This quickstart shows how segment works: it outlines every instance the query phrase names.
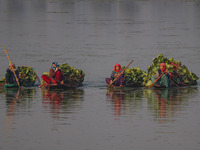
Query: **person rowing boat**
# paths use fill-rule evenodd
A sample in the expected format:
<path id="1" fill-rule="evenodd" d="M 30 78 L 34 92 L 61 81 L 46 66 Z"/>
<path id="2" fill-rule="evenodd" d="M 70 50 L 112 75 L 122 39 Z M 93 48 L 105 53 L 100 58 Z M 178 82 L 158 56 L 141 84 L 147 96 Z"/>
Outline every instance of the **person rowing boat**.
<path id="1" fill-rule="evenodd" d="M 109 85 L 119 86 L 123 86 L 124 84 L 124 72 L 123 74 L 122 72 L 122 69 L 120 64 L 115 64 L 114 69 L 111 74 L 110 78 L 106 78 L 106 83 Z M 117 80 L 113 82 L 113 80 L 121 73 L 122 73 L 122 74 L 119 76 Z"/>
<path id="2" fill-rule="evenodd" d="M 168 88 L 169 84 L 169 76 L 168 69 L 166 69 L 166 65 L 165 63 L 161 63 L 160 66 L 160 70 L 159 68 L 155 76 L 153 75 L 151 78 L 152 83 L 154 83 L 154 87 L 161 87 Z M 155 84 L 154 82 L 157 80 L 157 81 Z"/>
<path id="3" fill-rule="evenodd" d="M 15 64 L 10 64 L 8 69 L 7 69 L 5 77 L 6 81 L 6 84 L 16 84 L 16 86 L 18 81 L 19 83 L 19 72 L 17 68 L 16 70 Z M 15 78 L 14 72 L 15 70 L 16 77 L 18 78 Z"/>

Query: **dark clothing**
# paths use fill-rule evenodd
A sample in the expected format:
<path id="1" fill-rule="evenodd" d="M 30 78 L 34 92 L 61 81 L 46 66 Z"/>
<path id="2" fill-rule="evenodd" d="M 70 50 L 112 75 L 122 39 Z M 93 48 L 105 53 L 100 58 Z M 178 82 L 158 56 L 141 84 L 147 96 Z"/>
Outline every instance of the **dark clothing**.
<path id="1" fill-rule="evenodd" d="M 117 86 L 124 85 L 124 74 L 125 73 L 121 74 L 118 78 L 118 79 L 112 84 Z M 112 71 L 110 78 L 106 78 L 106 83 L 109 84 L 110 84 L 111 79 L 112 81 L 116 78 L 117 74 L 116 75 L 117 72 L 116 71 Z M 121 73 L 121 71 L 118 72 Z"/>
<path id="2" fill-rule="evenodd" d="M 124 77 L 123 77 L 120 75 L 118 79 L 111 85 L 113 85 L 117 86 L 124 85 Z M 109 84 L 110 84 L 111 79 L 110 78 L 106 78 L 106 83 Z"/>
<path id="3" fill-rule="evenodd" d="M 6 83 L 11 84 L 17 83 L 15 76 L 12 70 L 8 69 L 7 68 L 6 75 Z M 17 70 L 15 70 L 15 73 L 18 79 L 19 79 L 19 71 Z"/>

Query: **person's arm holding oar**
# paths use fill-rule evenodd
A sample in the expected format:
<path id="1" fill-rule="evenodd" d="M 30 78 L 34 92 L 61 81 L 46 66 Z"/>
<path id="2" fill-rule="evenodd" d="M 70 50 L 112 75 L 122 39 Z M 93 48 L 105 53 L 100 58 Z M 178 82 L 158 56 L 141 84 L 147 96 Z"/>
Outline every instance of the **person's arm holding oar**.
<path id="1" fill-rule="evenodd" d="M 9 61 L 11 65 L 11 68 L 14 74 L 16 80 L 19 87 L 20 89 L 20 86 L 19 79 L 18 79 L 14 69 L 12 65 L 12 63 L 8 54 L 6 47 L 4 46 L 5 51 L 7 55 Z"/>
<path id="2" fill-rule="evenodd" d="M 106 87 L 109 88 L 120 76 L 120 74 L 121 76 L 124 72 L 129 66 L 133 61 L 133 59 L 125 68 L 122 72 L 119 73 L 115 79 L 111 81 L 109 85 Z"/>

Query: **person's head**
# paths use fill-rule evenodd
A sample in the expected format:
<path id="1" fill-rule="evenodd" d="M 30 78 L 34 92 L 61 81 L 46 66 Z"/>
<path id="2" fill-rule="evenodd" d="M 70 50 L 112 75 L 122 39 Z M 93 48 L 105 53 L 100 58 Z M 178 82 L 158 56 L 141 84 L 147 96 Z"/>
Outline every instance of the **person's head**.
<path id="1" fill-rule="evenodd" d="M 52 64 L 52 69 L 55 71 L 58 66 L 59 68 L 59 66 L 58 62 L 54 61 Z"/>
<path id="2" fill-rule="evenodd" d="M 160 65 L 160 69 L 161 71 L 165 71 L 166 70 L 166 66 L 165 63 L 161 63 Z"/>
<path id="3" fill-rule="evenodd" d="M 12 68 L 15 69 L 15 67 L 16 69 L 15 64 L 11 63 L 13 64 L 9 64 L 9 68 L 12 69 Z"/>
<path id="4" fill-rule="evenodd" d="M 114 69 L 117 73 L 118 72 L 121 70 L 121 65 L 119 64 L 115 64 Z"/>
<path id="5" fill-rule="evenodd" d="M 59 67 L 58 61 L 57 63 L 55 60 L 52 64 L 53 67 Z"/>

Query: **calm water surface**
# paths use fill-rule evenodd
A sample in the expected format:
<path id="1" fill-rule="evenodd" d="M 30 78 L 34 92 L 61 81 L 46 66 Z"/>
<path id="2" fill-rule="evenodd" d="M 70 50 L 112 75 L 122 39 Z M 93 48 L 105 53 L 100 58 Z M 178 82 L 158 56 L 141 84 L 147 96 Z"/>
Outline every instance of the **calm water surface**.
<path id="1" fill-rule="evenodd" d="M 84 83 L 82 87 L 75 89 L 52 91 L 35 87 L 31 88 L 24 88 L 20 91 L 0 89 L 0 150 L 33 150 L 37 149 L 60 150 L 103 150 L 119 150 L 130 149 L 143 150 L 147 149 L 180 150 L 198 150 L 200 146 L 200 120 L 198 116 L 200 112 L 200 86 L 177 88 L 157 90 L 140 88 L 107 89 L 104 79 L 110 75 L 115 63 L 119 63 L 124 66 L 134 59 L 130 67 L 138 67 L 145 71 L 155 57 L 160 53 L 169 58 L 173 57 L 187 66 L 189 70 L 200 76 L 200 2 L 196 0 L 154 0 L 150 1 L 128 0 L 81 0 L 0 0 L 0 69 L 0 77 L 2 78 L 9 63 L 4 50 L 5 45 L 13 62 L 18 66 L 26 65 L 34 67 L 39 76 L 49 70 L 52 61 L 57 61 L 61 63 L 68 63 L 75 68 L 82 69 L 86 74 Z"/>

